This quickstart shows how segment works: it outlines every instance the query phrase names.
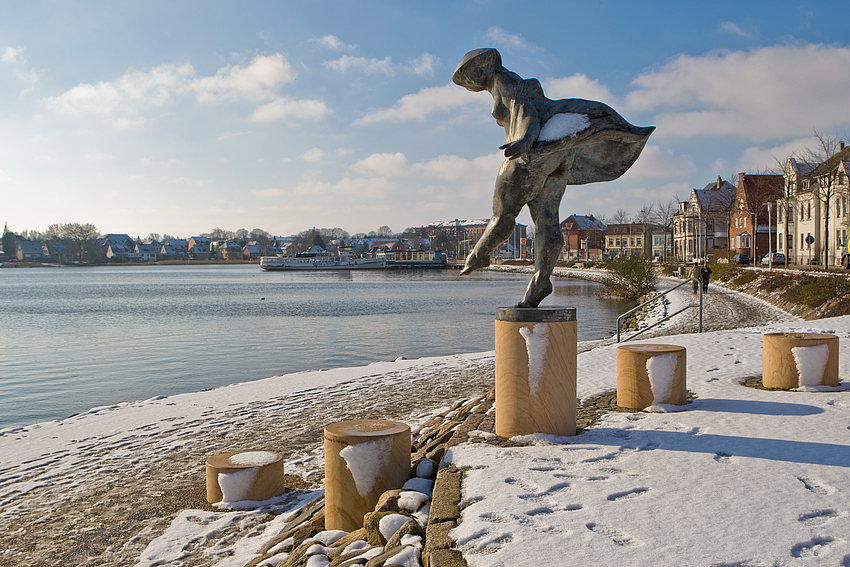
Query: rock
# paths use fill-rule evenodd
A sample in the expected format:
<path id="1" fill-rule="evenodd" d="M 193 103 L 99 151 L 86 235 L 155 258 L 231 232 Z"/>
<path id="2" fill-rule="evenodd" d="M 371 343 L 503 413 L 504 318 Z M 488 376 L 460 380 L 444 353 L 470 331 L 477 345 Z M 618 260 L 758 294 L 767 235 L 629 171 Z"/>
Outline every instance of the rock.
<path id="1" fill-rule="evenodd" d="M 333 543 L 334 544 L 330 547 L 344 549 L 348 545 L 353 542 L 360 540 L 366 540 L 366 532 L 365 528 L 361 528 L 352 532 L 347 535 Z"/>
<path id="2" fill-rule="evenodd" d="M 424 567 L 468 567 L 468 566 L 460 551 L 452 549 L 440 549 L 432 552 L 428 558 L 428 562 Z"/>
<path id="3" fill-rule="evenodd" d="M 374 509 L 374 512 L 391 511 L 398 512 L 399 510 L 398 502 L 399 496 L 402 491 L 401 489 L 393 489 L 385 492 L 381 495 Z"/>
<path id="4" fill-rule="evenodd" d="M 409 520 L 391 536 L 385 546 L 385 550 L 390 550 L 402 547 L 401 539 L 406 535 L 412 535 L 424 539 L 426 535 L 426 531 L 421 527 L 417 521 L 413 519 Z"/>
<path id="5" fill-rule="evenodd" d="M 399 548 L 385 552 L 368 561 L 365 565 L 365 567 L 380 567 L 394 565 L 398 565 L 398 563 L 387 563 L 387 561 L 395 557 L 405 549 L 411 548 L 411 552 L 416 555 L 417 564 L 419 561 L 419 550 L 411 546 L 403 548 Z"/>
<path id="6" fill-rule="evenodd" d="M 429 523 L 436 522 L 441 522 L 457 519 L 460 515 L 460 510 L 459 503 L 461 499 L 461 490 L 462 474 L 454 466 L 442 469 L 438 472 L 434 488 L 429 515 Z"/>
<path id="7" fill-rule="evenodd" d="M 412 476 L 423 478 L 432 478 L 437 469 L 437 463 L 425 457 L 415 461 L 412 467 Z"/>
<path id="8" fill-rule="evenodd" d="M 426 530 L 425 547 L 423 553 L 423 560 L 427 567 L 430 555 L 435 551 L 442 549 L 449 549 L 455 546 L 456 542 L 449 535 L 449 531 L 457 527 L 457 521 L 447 521 L 438 523 L 429 522 Z"/>
<path id="9" fill-rule="evenodd" d="M 364 528 L 366 531 L 366 541 L 375 547 L 384 546 L 387 542 L 387 537 L 382 533 L 381 526 L 381 520 L 385 517 L 393 515 L 401 515 L 410 518 L 410 515 L 398 512 L 385 511 L 387 512 L 371 512 L 364 515 Z"/>

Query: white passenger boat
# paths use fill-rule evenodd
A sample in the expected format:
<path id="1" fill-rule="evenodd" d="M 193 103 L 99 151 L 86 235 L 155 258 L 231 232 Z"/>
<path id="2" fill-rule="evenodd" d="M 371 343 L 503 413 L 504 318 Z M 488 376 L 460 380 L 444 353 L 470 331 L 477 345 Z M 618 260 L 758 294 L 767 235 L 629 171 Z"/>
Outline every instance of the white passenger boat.
<path id="1" fill-rule="evenodd" d="M 293 257 L 271 256 L 264 256 L 260 258 L 260 266 L 263 270 L 274 271 L 298 271 L 321 270 L 348 270 L 381 269 L 386 268 L 386 258 L 365 258 L 361 259 L 353 258 L 347 251 L 337 255 L 325 253 L 301 253 Z"/>

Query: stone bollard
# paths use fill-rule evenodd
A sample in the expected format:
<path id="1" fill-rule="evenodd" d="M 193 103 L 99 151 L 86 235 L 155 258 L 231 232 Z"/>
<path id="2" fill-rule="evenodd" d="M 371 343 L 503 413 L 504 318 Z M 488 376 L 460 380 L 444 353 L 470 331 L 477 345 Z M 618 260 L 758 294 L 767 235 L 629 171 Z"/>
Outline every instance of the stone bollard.
<path id="1" fill-rule="evenodd" d="M 372 512 L 380 496 L 387 490 L 401 488 L 410 477 L 411 467 L 411 434 L 409 426 L 403 423 L 384 420 L 352 420 L 337 422 L 326 426 L 324 431 L 325 485 L 325 529 L 351 532 L 363 527 L 363 517 L 368 512 Z"/>
<path id="2" fill-rule="evenodd" d="M 641 410 L 655 404 L 685 405 L 687 399 L 686 380 L 686 350 L 683 346 L 656 344 L 618 345 L 616 359 L 617 383 L 617 405 L 621 407 Z"/>
<path id="3" fill-rule="evenodd" d="M 495 325 L 495 434 L 505 437 L 541 433 L 562 436 L 576 435 L 576 397 L 577 329 L 575 308 L 542 307 L 538 308 L 498 308 Z"/>
<path id="4" fill-rule="evenodd" d="M 763 335 L 763 373 L 762 382 L 765 387 L 772 388 L 790 389 L 805 386 L 839 386 L 838 366 L 839 342 L 837 335 L 810 333 L 770 333 Z"/>
<path id="5" fill-rule="evenodd" d="M 206 499 L 210 504 L 223 501 L 234 502 L 247 500 L 256 501 L 264 501 L 282 495 L 285 491 L 284 461 L 281 453 L 265 451 L 238 451 L 222 453 L 213 456 L 206 460 Z"/>

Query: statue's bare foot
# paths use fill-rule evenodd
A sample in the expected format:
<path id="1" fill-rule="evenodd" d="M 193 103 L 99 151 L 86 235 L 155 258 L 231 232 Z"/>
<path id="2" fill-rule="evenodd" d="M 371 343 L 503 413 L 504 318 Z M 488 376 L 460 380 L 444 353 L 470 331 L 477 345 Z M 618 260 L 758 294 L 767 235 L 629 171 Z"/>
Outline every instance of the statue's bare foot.
<path id="1" fill-rule="evenodd" d="M 473 251 L 467 258 L 463 269 L 460 274 L 461 276 L 470 274 L 477 269 L 486 267 L 490 265 L 490 261 L 489 256 L 484 258 L 479 258 Z"/>

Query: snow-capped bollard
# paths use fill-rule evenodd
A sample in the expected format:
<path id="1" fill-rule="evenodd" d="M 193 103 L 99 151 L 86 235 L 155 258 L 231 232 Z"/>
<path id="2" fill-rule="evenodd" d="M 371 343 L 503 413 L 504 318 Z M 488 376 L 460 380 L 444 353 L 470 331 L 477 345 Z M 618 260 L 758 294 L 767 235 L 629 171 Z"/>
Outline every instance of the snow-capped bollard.
<path id="1" fill-rule="evenodd" d="M 762 382 L 765 387 L 787 389 L 810 386 L 829 386 L 834 387 L 839 385 L 838 365 L 839 351 L 839 343 L 838 336 L 831 334 L 807 333 L 768 333 L 763 336 L 763 373 Z"/>
<path id="2" fill-rule="evenodd" d="M 282 495 L 285 491 L 284 461 L 282 453 L 266 451 L 238 451 L 218 454 L 206 459 L 206 498 L 209 503 L 247 501 L 264 501 Z"/>
<path id="3" fill-rule="evenodd" d="M 363 526 L 363 517 L 368 512 L 372 512 L 380 496 L 388 490 L 401 488 L 410 477 L 411 461 L 411 434 L 409 426 L 403 423 L 385 420 L 352 420 L 333 423 L 324 428 L 325 486 L 325 529 L 333 530 L 355 531 Z"/>
<path id="4" fill-rule="evenodd" d="M 641 410 L 656 404 L 684 405 L 687 399 L 686 378 L 686 350 L 683 346 L 659 344 L 618 345 L 616 359 L 617 385 L 617 405 L 621 407 Z"/>
<path id="5" fill-rule="evenodd" d="M 495 328 L 495 434 L 505 437 L 541 433 L 562 436 L 576 435 L 576 397 L 577 329 L 575 308 L 555 307 L 532 308 L 499 308 L 496 315 Z"/>

